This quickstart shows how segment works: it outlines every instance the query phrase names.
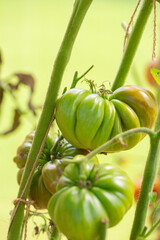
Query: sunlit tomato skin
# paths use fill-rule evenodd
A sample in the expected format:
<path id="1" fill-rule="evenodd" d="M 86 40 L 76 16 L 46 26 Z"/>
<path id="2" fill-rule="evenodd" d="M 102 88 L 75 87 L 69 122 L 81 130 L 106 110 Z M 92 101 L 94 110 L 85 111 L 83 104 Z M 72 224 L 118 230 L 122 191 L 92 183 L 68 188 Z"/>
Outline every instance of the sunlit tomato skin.
<path id="1" fill-rule="evenodd" d="M 151 128 L 155 120 L 157 113 L 157 103 L 153 94 L 148 90 L 141 87 L 133 86 L 123 86 L 112 93 L 110 92 L 106 92 L 100 95 L 83 89 L 71 89 L 68 91 L 57 100 L 56 107 L 56 121 L 63 135 L 70 143 L 79 148 L 81 148 L 93 150 L 118 134 L 129 129 L 140 127 L 146 127 Z M 130 149 L 136 145 L 142 138 L 142 134 L 136 134 L 123 141 L 126 143 L 127 147 L 121 144 L 116 144 L 106 149 L 106 152 L 112 152 Z"/>
<path id="2" fill-rule="evenodd" d="M 57 184 L 59 181 L 60 176 L 61 176 L 66 165 L 62 161 L 58 160 L 53 160 L 55 161 L 50 161 L 45 164 L 42 169 L 42 174 L 44 183 L 46 188 L 50 193 L 54 194 L 56 192 L 56 188 Z"/>
<path id="3" fill-rule="evenodd" d="M 88 240 L 99 239 L 101 220 L 106 219 L 109 223 L 109 227 L 116 225 L 122 218 L 127 211 L 132 205 L 134 193 L 134 185 L 126 174 L 120 169 L 108 164 L 104 165 L 96 165 L 92 162 L 82 162 L 78 164 L 69 164 L 65 169 L 63 174 L 60 179 L 60 182 L 57 186 L 57 191 L 51 198 L 48 205 L 48 211 L 51 218 L 60 230 L 68 239 L 75 240 Z"/>
<path id="4" fill-rule="evenodd" d="M 13 160 L 17 165 L 18 168 L 22 168 L 24 167 L 30 150 L 32 146 L 33 139 L 35 134 L 35 131 L 34 131 L 27 135 L 23 143 L 18 147 L 16 156 L 15 156 Z M 50 136 L 48 135 L 45 142 L 41 153 L 39 158 L 44 160 L 45 161 L 49 161 L 50 159 L 50 150 L 54 143 Z"/>
<path id="5" fill-rule="evenodd" d="M 33 206 L 37 209 L 46 209 L 48 204 L 48 202 L 52 195 L 46 188 L 44 184 L 42 175 L 40 170 L 34 173 L 31 185 L 29 191 L 28 198 L 33 201 Z"/>

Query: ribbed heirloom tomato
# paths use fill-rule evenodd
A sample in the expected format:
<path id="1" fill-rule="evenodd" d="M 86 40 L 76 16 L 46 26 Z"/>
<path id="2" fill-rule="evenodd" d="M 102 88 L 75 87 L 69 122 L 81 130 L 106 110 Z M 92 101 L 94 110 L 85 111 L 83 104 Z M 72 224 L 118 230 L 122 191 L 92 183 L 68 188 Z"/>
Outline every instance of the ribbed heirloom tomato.
<path id="1" fill-rule="evenodd" d="M 108 164 L 104 165 L 96 165 L 92 158 L 89 162 L 82 162 L 78 164 L 69 164 L 65 169 L 60 179 L 60 184 L 57 185 L 57 191 L 51 198 L 48 205 L 49 214 L 61 232 L 66 235 L 69 240 L 94 240 L 99 239 L 101 220 L 106 219 L 109 223 L 109 227 L 116 225 L 122 218 L 126 212 L 132 205 L 134 194 L 134 185 L 126 174 L 120 169 Z M 76 156 L 73 160 L 78 160 L 80 156 Z"/>
<path id="2" fill-rule="evenodd" d="M 32 145 L 33 140 L 35 133 L 35 131 L 29 133 L 25 138 L 22 144 L 18 147 L 16 155 L 13 159 L 13 160 L 17 165 L 17 167 L 21 169 L 22 168 L 24 167 L 30 150 Z M 54 142 L 50 136 L 48 135 L 45 142 L 39 158 L 40 159 L 46 161 L 50 160 L 50 151 L 54 143 Z"/>
<path id="3" fill-rule="evenodd" d="M 148 90 L 141 87 L 133 86 L 124 86 L 113 92 L 105 91 L 99 94 L 97 93 L 92 93 L 88 90 L 74 88 L 68 91 L 57 100 L 56 107 L 56 121 L 63 135 L 70 143 L 79 148 L 81 148 L 93 150 L 118 134 L 126 130 L 139 127 L 146 127 L 151 128 L 155 120 L 157 113 L 157 103 L 153 94 Z M 127 147 L 121 144 L 114 144 L 113 146 L 106 149 L 107 152 L 119 151 L 129 149 L 136 145 L 145 135 L 137 134 L 125 140 Z"/>
<path id="4" fill-rule="evenodd" d="M 56 191 L 56 186 L 59 179 L 62 174 L 66 164 L 60 160 L 63 158 L 72 159 L 75 155 L 80 154 L 85 154 L 88 152 L 83 149 L 79 149 L 73 146 L 64 139 L 58 142 L 58 138 L 53 139 L 48 135 L 47 137 L 39 158 L 38 164 L 34 173 L 28 196 L 29 199 L 34 201 L 33 205 L 37 209 L 42 209 L 47 208 L 47 205 L 50 198 Z M 30 149 L 32 145 L 33 139 L 35 132 L 31 132 L 33 133 L 28 134 L 25 139 L 23 143 L 18 147 L 17 153 L 13 160 L 17 165 L 20 170 L 18 171 L 17 178 L 18 184 L 20 184 L 25 165 Z"/>

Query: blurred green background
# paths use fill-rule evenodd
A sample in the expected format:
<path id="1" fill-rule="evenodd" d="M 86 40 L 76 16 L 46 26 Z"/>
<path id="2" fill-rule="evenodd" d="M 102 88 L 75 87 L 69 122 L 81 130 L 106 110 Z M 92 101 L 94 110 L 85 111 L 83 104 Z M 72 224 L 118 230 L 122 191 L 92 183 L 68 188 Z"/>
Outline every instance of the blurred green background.
<path id="1" fill-rule="evenodd" d="M 43 104 L 49 82 L 53 64 L 65 31 L 72 10 L 73 0 L 18 0 L 0 0 L 0 46 L 3 56 L 2 78 L 12 73 L 17 72 L 32 73 L 36 80 L 36 87 L 34 95 L 34 100 L 35 104 Z M 92 5 L 89 10 L 80 31 L 73 50 L 71 59 L 66 69 L 61 88 L 61 92 L 65 86 L 70 86 L 75 70 L 82 74 L 94 63 L 94 67 L 86 78 L 94 80 L 99 85 L 105 81 L 108 88 L 113 81 L 122 57 L 123 51 L 124 30 L 121 26 L 122 21 L 128 22 L 137 2 L 136 0 L 124 0 L 118 1 L 94 0 Z M 16 178 L 17 168 L 12 160 L 16 153 L 17 147 L 21 144 L 25 137 L 32 129 L 37 120 L 30 116 L 27 118 L 23 118 L 23 124 L 14 132 L 7 136 L 0 138 L 0 157 L 1 161 L 0 170 L 0 239 L 6 239 L 7 231 L 10 217 L 9 214 L 13 207 L 13 201 L 16 197 L 18 189 Z M 121 161 L 121 167 L 126 170 L 133 180 L 143 173 L 144 166 L 149 146 L 148 138 L 146 138 L 133 149 L 119 154 L 110 154 L 104 158 L 100 156 L 101 161 L 109 161 L 117 164 Z M 141 81 L 140 85 L 147 87 L 154 91 L 146 82 L 145 73 L 146 64 L 151 61 L 153 40 L 153 13 L 150 18 L 138 52 L 135 59 L 134 66 Z M 121 240 L 128 240 L 135 209 L 135 203 L 132 208 L 126 215 L 119 225 L 108 231 L 108 239 Z M 10 124 L 12 103 L 11 100 L 5 99 L 1 111 L 0 130 L 5 129 Z M 133 83 L 135 84 L 138 80 L 131 70 L 127 79 L 127 84 Z M 20 102 L 26 101 L 27 90 L 23 88 L 19 93 Z M 29 224 L 28 239 L 33 239 L 32 232 L 32 224 Z M 159 43 L 159 31 L 157 28 L 157 43 Z M 83 87 L 88 87 L 85 83 L 77 85 Z M 43 234 L 39 239 L 47 239 Z M 159 18 L 156 25 L 160 26 L 160 20 Z M 160 9 L 159 6 L 157 6 L 157 13 Z M 157 55 L 159 50 L 157 48 Z"/>

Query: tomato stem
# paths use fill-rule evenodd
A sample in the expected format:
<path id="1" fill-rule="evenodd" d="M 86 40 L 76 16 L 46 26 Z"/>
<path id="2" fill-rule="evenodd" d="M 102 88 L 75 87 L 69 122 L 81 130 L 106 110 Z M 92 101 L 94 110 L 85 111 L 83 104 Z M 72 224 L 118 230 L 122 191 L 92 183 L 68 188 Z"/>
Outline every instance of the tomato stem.
<path id="1" fill-rule="evenodd" d="M 147 128 L 143 127 L 139 128 L 137 128 L 131 129 L 122 133 L 121 133 L 117 135 L 113 138 L 105 143 L 88 154 L 80 159 L 79 158 L 79 162 L 82 161 L 87 160 L 85 159 L 89 160 L 90 159 L 97 154 L 99 154 L 105 150 L 112 145 L 113 145 L 118 142 L 120 142 L 123 146 L 123 144 L 122 140 L 129 137 L 129 136 L 133 135 L 137 133 L 143 133 L 147 134 L 151 137 L 153 138 L 156 134 L 151 130 Z"/>
<path id="2" fill-rule="evenodd" d="M 76 71 L 74 75 L 72 83 L 70 89 L 75 88 L 78 82 L 91 70 L 94 66 L 93 64 L 88 70 L 79 77 L 78 76 L 78 72 Z"/>
<path id="3" fill-rule="evenodd" d="M 157 221 L 150 229 L 144 236 L 146 238 L 160 225 L 160 219 L 158 220 Z"/>
<path id="4" fill-rule="evenodd" d="M 156 132 L 160 132 L 160 105 L 159 103 L 158 113 L 155 125 L 155 130 Z"/>
<path id="5" fill-rule="evenodd" d="M 136 209 L 135 216 L 133 224 L 131 233 L 130 240 L 136 240 L 137 238 L 142 232 L 144 228 L 145 224 L 146 217 L 150 199 L 149 196 L 150 192 L 152 192 L 153 187 L 155 179 L 158 169 L 158 164 L 160 149 L 160 140 L 158 134 L 155 134 L 155 136 L 151 136 L 150 139 L 150 149 L 146 165 L 145 169 L 144 174 L 142 185 L 139 197 Z"/>
<path id="6" fill-rule="evenodd" d="M 87 161 L 89 160 L 96 155 L 101 153 L 109 147 L 113 145 L 118 142 L 122 144 L 124 147 L 124 144 L 123 139 L 128 138 L 128 137 L 137 133 L 144 133 L 149 135 L 151 139 L 152 138 L 153 138 L 157 135 L 158 137 L 158 134 L 157 134 L 153 131 L 148 128 L 142 127 L 138 128 L 131 129 L 127 131 L 121 133 L 117 135 L 113 138 L 97 148 L 88 154 L 82 157 L 75 160 L 71 159 L 62 159 L 62 161 L 70 163 L 79 163 L 83 161 Z"/>
<path id="7" fill-rule="evenodd" d="M 60 135 L 57 140 L 55 144 L 53 146 L 50 152 L 50 153 L 54 155 L 57 149 L 57 148 L 61 141 L 64 137 L 61 135 Z"/>
<path id="8" fill-rule="evenodd" d="M 110 222 L 106 219 L 102 219 L 101 221 L 100 234 L 99 239 L 97 240 L 105 240 L 106 239 L 106 235 L 109 223 Z"/>
<path id="9" fill-rule="evenodd" d="M 51 76 L 51 81 L 50 81 L 43 109 L 37 127 L 33 141 L 32 147 L 28 158 L 22 180 L 21 184 L 17 198 L 26 199 L 33 175 L 34 170 L 36 166 L 40 153 L 46 138 L 54 117 L 54 113 L 55 105 L 56 100 L 64 72 L 67 65 L 69 61 L 74 43 L 82 23 L 87 11 L 91 4 L 93 0 L 77 0 L 74 5 L 73 11 L 64 37 L 58 53 L 54 63 L 53 70 Z M 21 226 L 23 221 L 24 212 L 24 208 L 25 204 L 19 201 L 15 206 L 14 210 L 13 210 L 10 224 L 8 234 L 8 240 L 19 240 Z"/>
<path id="10" fill-rule="evenodd" d="M 130 36 L 129 37 L 128 41 L 123 57 L 114 81 L 112 87 L 112 91 L 113 91 L 122 86 L 123 86 L 127 76 L 130 69 L 135 55 L 139 44 L 148 19 L 153 8 L 153 0 L 144 0 L 140 11 Z"/>

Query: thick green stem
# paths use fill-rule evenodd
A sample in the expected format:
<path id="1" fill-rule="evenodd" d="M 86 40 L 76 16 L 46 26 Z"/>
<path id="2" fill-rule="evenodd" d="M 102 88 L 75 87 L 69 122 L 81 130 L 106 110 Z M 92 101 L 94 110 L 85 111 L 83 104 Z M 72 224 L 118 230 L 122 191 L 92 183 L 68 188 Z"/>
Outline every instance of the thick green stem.
<path id="1" fill-rule="evenodd" d="M 83 158 L 86 158 L 88 160 L 92 158 L 94 156 L 104 151 L 109 147 L 114 144 L 119 142 L 122 143 L 123 139 L 128 138 L 128 137 L 137 133 L 143 133 L 148 134 L 151 138 L 151 136 L 154 137 L 154 132 L 147 128 L 142 127 L 140 128 L 131 129 L 129 130 L 124 132 L 117 135 L 113 138 L 105 143 L 88 154 Z"/>
<path id="2" fill-rule="evenodd" d="M 151 137 L 151 140 L 150 149 L 146 165 L 145 169 L 144 174 L 142 185 L 136 210 L 130 238 L 130 240 L 136 240 L 138 237 L 142 232 L 145 226 L 146 217 L 149 204 L 149 193 L 152 192 L 153 187 L 155 179 L 158 169 L 159 152 L 160 148 L 160 140 L 158 134 L 153 137 Z"/>
<path id="3" fill-rule="evenodd" d="M 159 103 L 158 114 L 155 125 L 155 130 L 157 133 L 160 129 L 160 105 Z"/>
<path id="4" fill-rule="evenodd" d="M 148 19 L 153 8 L 153 0 L 144 0 L 140 11 L 131 34 L 128 40 L 128 41 L 122 60 L 118 71 L 115 78 L 114 82 L 112 86 L 112 91 L 113 91 L 122 86 L 123 86 L 129 71 L 135 55 L 139 44 L 145 27 Z"/>
<path id="5" fill-rule="evenodd" d="M 102 219 L 100 229 L 100 235 L 98 240 L 106 240 L 108 225 L 108 220 L 106 219 Z"/>
<path id="6" fill-rule="evenodd" d="M 73 45 L 81 25 L 88 9 L 93 0 L 77 0 L 75 3 L 72 15 L 68 26 L 62 43 L 56 59 L 54 64 L 50 82 L 46 98 L 40 119 L 38 123 L 37 129 L 35 135 L 25 170 L 22 181 L 17 198 L 21 198 L 26 199 L 31 181 L 34 169 L 36 165 L 36 161 L 38 158 L 44 143 L 46 137 L 53 119 L 56 97 L 57 99 L 58 92 L 61 82 L 63 74 L 70 57 Z M 24 214 L 24 208 L 25 204 L 19 201 L 18 201 L 13 211 L 10 225 L 8 235 L 8 240 L 19 240 L 20 232 Z M 30 175 L 30 181 L 27 180 Z"/>
<path id="7" fill-rule="evenodd" d="M 111 146 L 117 143 L 121 143 L 123 146 L 123 139 L 127 138 L 132 135 L 139 133 L 143 133 L 147 134 L 151 137 L 153 138 L 156 134 L 151 130 L 147 128 L 143 127 L 139 128 L 137 128 L 131 129 L 127 131 L 121 133 L 117 135 L 113 138 L 97 148 L 88 154 L 76 160 L 72 159 L 63 159 L 64 162 L 73 163 L 78 163 L 83 161 L 87 161 L 89 160 L 96 155 L 99 154 L 104 151 Z"/>

